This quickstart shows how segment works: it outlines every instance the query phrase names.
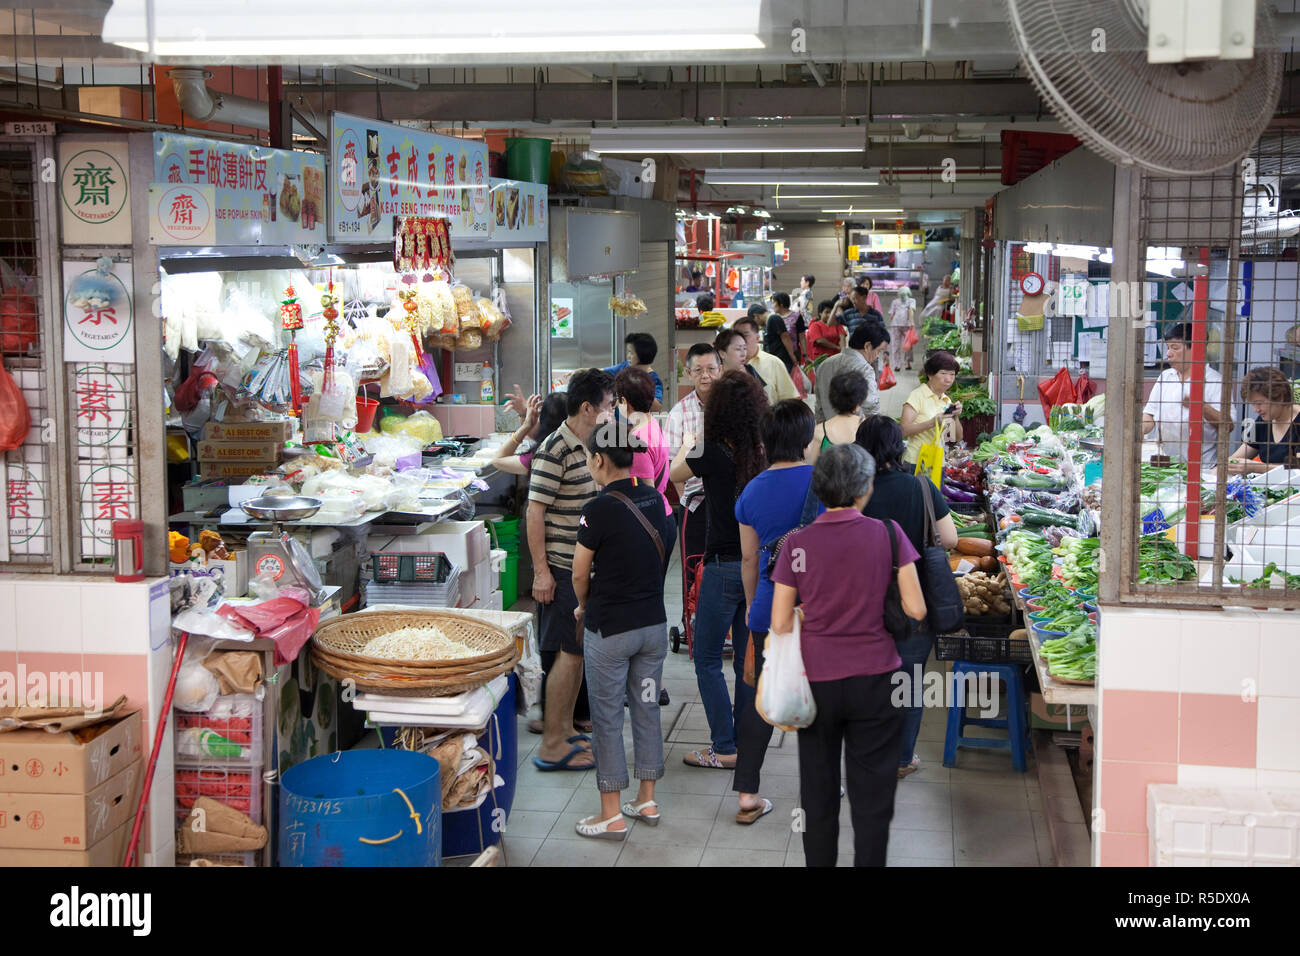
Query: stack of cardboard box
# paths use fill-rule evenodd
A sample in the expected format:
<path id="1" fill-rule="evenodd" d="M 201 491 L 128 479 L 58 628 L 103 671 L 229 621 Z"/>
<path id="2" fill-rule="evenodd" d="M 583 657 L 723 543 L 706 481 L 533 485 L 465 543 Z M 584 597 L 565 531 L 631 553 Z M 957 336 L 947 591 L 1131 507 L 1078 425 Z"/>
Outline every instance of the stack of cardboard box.
<path id="1" fill-rule="evenodd" d="M 196 456 L 200 466 L 200 475 L 204 478 L 243 478 L 274 470 L 281 460 L 285 443 L 292 435 L 293 422 L 287 419 L 282 421 L 238 422 L 208 422 L 204 427 L 203 438 L 198 444 Z"/>
<path id="2" fill-rule="evenodd" d="M 0 867 L 23 866 L 80 867 L 120 867 L 132 826 L 142 779 L 140 712 L 135 711 L 80 730 L 53 734 L 44 729 L 21 729 L 0 734 Z"/>

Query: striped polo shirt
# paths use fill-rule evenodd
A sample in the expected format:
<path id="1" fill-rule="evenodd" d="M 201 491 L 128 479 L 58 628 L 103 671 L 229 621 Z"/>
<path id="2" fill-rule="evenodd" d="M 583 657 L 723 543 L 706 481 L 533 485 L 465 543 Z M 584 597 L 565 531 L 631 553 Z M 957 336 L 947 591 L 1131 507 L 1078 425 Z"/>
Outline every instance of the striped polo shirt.
<path id="1" fill-rule="evenodd" d="M 598 489 L 588 470 L 585 446 L 572 431 L 566 421 L 535 451 L 530 470 L 529 501 L 546 506 L 545 525 L 547 564 L 571 571 L 582 509 L 596 494 Z"/>

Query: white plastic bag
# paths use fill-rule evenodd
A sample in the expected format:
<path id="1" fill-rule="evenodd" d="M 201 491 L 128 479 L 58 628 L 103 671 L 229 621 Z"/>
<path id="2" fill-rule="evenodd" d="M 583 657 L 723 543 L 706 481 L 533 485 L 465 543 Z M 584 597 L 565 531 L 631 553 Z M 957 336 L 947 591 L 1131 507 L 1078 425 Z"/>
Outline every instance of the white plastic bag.
<path id="1" fill-rule="evenodd" d="M 770 629 L 765 641 L 763 666 L 756 691 L 756 707 L 759 714 L 766 722 L 781 730 L 792 731 L 810 726 L 816 718 L 816 708 L 802 658 L 800 638 L 800 615 L 795 613 L 792 633 L 786 635 Z"/>

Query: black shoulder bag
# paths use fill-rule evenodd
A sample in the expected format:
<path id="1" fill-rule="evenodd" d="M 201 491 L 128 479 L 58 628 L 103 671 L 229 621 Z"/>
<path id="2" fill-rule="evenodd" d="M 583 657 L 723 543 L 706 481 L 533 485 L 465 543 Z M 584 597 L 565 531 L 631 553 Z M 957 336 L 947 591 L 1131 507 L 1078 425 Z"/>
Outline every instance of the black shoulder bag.
<path id="1" fill-rule="evenodd" d="M 891 521 L 882 521 L 890 541 L 891 563 L 891 572 L 885 595 L 883 616 L 884 626 L 897 643 L 903 643 L 912 636 L 916 624 L 905 612 L 902 606 L 900 589 L 898 583 L 898 553 L 897 538 Z"/>
<path id="2" fill-rule="evenodd" d="M 768 551 L 768 560 L 766 566 L 766 572 L 769 578 L 774 570 L 782 547 L 789 535 L 809 525 L 816 519 L 819 500 L 813 491 L 811 480 L 805 497 L 799 521 L 796 526 L 774 540 L 762 546 Z"/>
<path id="3" fill-rule="evenodd" d="M 920 583 L 927 607 L 927 620 L 933 634 L 950 633 L 963 627 L 965 622 L 964 606 L 946 551 L 939 542 L 930 481 L 923 476 L 918 476 L 926 516 L 922 550 L 918 568 Z"/>
<path id="4" fill-rule="evenodd" d="M 645 516 L 639 507 L 620 491 L 608 491 L 609 496 L 623 503 L 626 508 L 630 511 L 650 537 L 657 551 L 662 566 L 666 556 L 666 547 L 659 533 Z"/>

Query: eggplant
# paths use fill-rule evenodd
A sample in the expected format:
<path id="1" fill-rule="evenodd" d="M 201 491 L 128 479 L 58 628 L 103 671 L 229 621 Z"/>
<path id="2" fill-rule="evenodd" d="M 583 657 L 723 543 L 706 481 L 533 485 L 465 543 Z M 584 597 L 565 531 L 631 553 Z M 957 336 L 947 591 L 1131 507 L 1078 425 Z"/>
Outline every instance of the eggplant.
<path id="1" fill-rule="evenodd" d="M 952 486 L 947 481 L 942 486 L 941 490 L 946 500 L 951 501 L 965 503 L 974 502 L 976 498 L 975 494 Z"/>

